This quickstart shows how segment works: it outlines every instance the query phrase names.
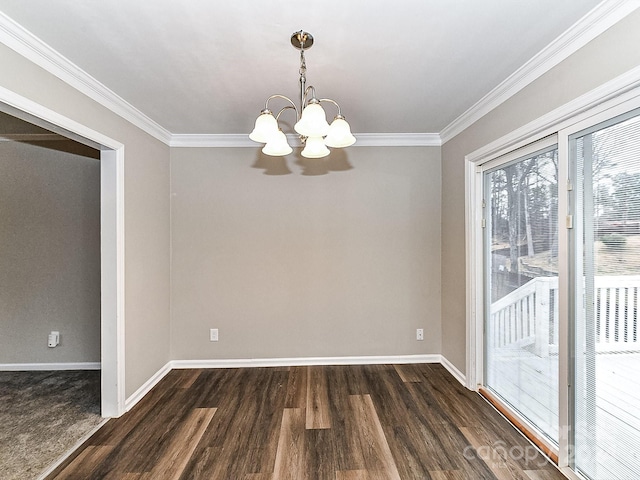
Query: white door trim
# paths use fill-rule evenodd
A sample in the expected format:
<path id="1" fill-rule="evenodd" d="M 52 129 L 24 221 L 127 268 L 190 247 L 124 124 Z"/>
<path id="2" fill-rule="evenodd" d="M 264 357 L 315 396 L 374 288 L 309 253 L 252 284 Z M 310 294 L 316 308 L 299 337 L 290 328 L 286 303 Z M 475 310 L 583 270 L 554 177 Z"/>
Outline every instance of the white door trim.
<path id="1" fill-rule="evenodd" d="M 550 135 L 557 134 L 559 153 L 559 200 L 558 219 L 564 219 L 568 213 L 567 191 L 568 139 L 569 135 L 582 129 L 640 106 L 640 70 L 639 66 L 500 138 L 489 144 L 465 156 L 466 196 L 466 231 L 467 253 L 466 257 L 467 307 L 467 385 L 474 390 L 482 380 L 483 344 L 482 340 L 483 308 L 483 280 L 481 216 L 481 181 L 478 177 L 481 171 L 480 166 L 499 157 Z M 559 450 L 559 466 L 565 473 L 570 472 L 569 466 L 571 462 L 568 429 L 570 421 L 569 388 L 570 382 L 568 352 L 569 333 L 567 321 L 561 321 L 559 331 L 559 378 L 564 380 L 560 386 L 559 397 L 559 419 L 561 431 Z M 569 315 L 568 255 L 567 248 L 569 233 L 559 220 L 559 318 L 567 319 Z M 569 477 L 577 478 L 572 472 Z"/>
<path id="2" fill-rule="evenodd" d="M 555 134 L 592 116 L 597 112 L 612 108 L 640 96 L 640 66 L 638 66 L 504 136 L 466 155 L 464 160 L 465 180 L 465 196 L 466 293 L 466 371 L 467 387 L 475 391 L 482 378 L 482 339 L 483 291 L 481 223 L 482 215 L 481 206 L 481 176 L 477 168 L 482 164 L 550 135 Z"/>
<path id="3" fill-rule="evenodd" d="M 0 86 L 0 111 L 7 113 L 95 148 L 101 150 L 101 341 L 102 413 L 103 417 L 117 417 L 124 413 L 125 397 L 124 321 L 124 267 L 124 145 L 92 129 Z"/>

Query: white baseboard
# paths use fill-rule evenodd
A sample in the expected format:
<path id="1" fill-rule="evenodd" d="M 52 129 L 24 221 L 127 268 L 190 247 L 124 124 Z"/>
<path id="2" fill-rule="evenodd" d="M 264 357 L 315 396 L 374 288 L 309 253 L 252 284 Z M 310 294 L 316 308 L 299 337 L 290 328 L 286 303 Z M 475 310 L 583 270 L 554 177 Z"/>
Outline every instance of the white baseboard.
<path id="1" fill-rule="evenodd" d="M 47 371 L 76 370 L 101 370 L 101 362 L 77 362 L 75 363 L 22 363 L 0 364 L 0 371 Z"/>
<path id="2" fill-rule="evenodd" d="M 172 370 L 171 362 L 169 362 L 160 369 L 129 397 L 125 401 L 125 412 L 128 412 L 134 406 L 163 378 Z"/>
<path id="3" fill-rule="evenodd" d="M 441 354 L 440 362 L 452 375 L 455 378 L 464 386 L 466 387 L 466 376 L 458 369 L 445 357 Z"/>
<path id="4" fill-rule="evenodd" d="M 195 360 L 174 360 L 169 362 L 159 370 L 132 395 L 125 400 L 125 411 L 129 411 L 134 406 L 161 380 L 173 369 L 197 369 L 267 367 L 349 365 L 386 364 L 433 363 L 440 363 L 461 383 L 465 386 L 465 376 L 443 356 L 438 354 L 431 354 L 427 355 L 370 356 L 320 357 L 265 358 L 243 359 L 217 359 Z"/>
<path id="5" fill-rule="evenodd" d="M 431 355 L 412 355 L 390 356 L 356 356 L 334 357 L 308 357 L 274 358 L 228 359 L 184 360 L 175 360 L 170 363 L 172 368 L 178 369 L 217 368 L 275 367 L 293 366 L 336 365 L 394 364 L 421 363 L 440 363 L 441 359 L 440 355 L 435 354 Z"/>

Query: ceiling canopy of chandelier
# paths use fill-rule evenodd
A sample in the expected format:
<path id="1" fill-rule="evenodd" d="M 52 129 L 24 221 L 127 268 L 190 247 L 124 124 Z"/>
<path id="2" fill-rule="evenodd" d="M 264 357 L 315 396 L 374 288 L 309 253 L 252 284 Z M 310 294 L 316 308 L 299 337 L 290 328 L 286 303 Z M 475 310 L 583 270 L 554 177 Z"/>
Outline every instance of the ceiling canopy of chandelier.
<path id="1" fill-rule="evenodd" d="M 299 134 L 304 147 L 300 155 L 309 158 L 323 158 L 331 153 L 327 147 L 342 148 L 355 144 L 356 139 L 351 133 L 349 125 L 342 114 L 338 103 L 331 99 L 325 98 L 317 99 L 314 86 L 306 87 L 306 66 L 304 52 L 313 45 L 314 40 L 311 34 L 301 30 L 292 34 L 291 42 L 294 47 L 300 50 L 300 67 L 299 71 L 300 93 L 300 108 L 288 97 L 279 94 L 271 95 L 267 100 L 264 108 L 256 120 L 254 129 L 249 136 L 251 140 L 261 143 L 266 143 L 261 152 L 273 156 L 281 156 L 288 155 L 293 151 L 287 140 L 286 136 L 278 124 L 279 117 L 286 110 L 296 110 L 296 122 L 293 129 Z M 332 103 L 337 109 L 337 114 L 330 125 L 326 122 L 326 115 L 321 103 Z M 275 117 L 269 107 L 269 102 L 275 98 L 284 100 L 289 103 L 279 110 Z"/>

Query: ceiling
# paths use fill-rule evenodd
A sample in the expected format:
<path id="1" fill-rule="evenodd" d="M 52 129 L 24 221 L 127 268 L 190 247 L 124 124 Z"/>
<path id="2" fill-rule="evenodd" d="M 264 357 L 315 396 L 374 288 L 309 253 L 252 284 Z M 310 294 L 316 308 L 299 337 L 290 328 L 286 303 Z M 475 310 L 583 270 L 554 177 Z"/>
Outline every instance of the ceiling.
<path id="1" fill-rule="evenodd" d="M 0 0 L 0 10 L 172 134 L 241 134 L 249 132 L 267 97 L 277 92 L 297 99 L 299 55 L 289 42 L 292 32 L 303 29 L 315 36 L 314 46 L 306 53 L 308 85 L 314 85 L 319 97 L 336 99 L 355 133 L 438 133 L 595 7 L 600 0 L 397 0 L 311 0 L 305 3 L 286 0 L 128 0 Z M 329 118 L 335 114 L 327 107 Z"/>

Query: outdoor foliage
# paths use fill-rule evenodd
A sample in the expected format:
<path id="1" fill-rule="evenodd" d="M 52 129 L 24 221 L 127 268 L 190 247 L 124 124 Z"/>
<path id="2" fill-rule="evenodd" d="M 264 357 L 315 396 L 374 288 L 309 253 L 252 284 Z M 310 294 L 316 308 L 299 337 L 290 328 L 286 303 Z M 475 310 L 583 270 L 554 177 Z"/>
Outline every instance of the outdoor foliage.
<path id="1" fill-rule="evenodd" d="M 601 240 L 608 248 L 613 249 L 621 249 L 626 246 L 627 240 L 625 236 L 618 234 L 608 234 L 601 236 Z"/>
<path id="2" fill-rule="evenodd" d="M 557 254 L 557 167 L 557 149 L 506 166 L 492 173 L 492 197 L 491 201 L 492 237 L 493 244 L 508 243 L 510 269 L 513 273 L 518 271 L 518 258 L 525 255 L 531 257 L 542 250 L 552 250 Z"/>

